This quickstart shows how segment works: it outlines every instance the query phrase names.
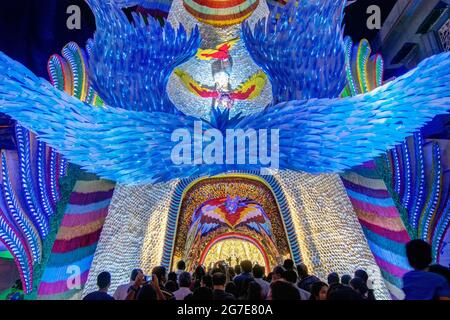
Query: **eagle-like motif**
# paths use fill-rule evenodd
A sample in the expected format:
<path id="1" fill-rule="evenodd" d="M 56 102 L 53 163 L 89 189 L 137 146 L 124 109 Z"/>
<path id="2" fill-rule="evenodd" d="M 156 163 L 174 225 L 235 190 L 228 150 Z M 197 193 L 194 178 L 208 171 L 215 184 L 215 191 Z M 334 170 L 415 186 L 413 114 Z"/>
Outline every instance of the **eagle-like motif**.
<path id="1" fill-rule="evenodd" d="M 37 134 L 38 138 L 56 149 L 70 161 L 104 178 L 127 184 L 152 183 L 193 176 L 212 175 L 233 170 L 259 170 L 263 165 L 235 161 L 230 164 L 174 164 L 170 153 L 179 141 L 171 141 L 174 130 L 183 129 L 193 133 L 194 123 L 201 122 L 204 130 L 216 129 L 222 132 L 228 129 L 279 130 L 279 168 L 316 173 L 329 173 L 340 172 L 374 158 L 400 142 L 438 114 L 447 113 L 450 107 L 450 53 L 444 53 L 425 60 L 414 70 L 370 92 L 352 97 L 339 98 L 345 86 L 345 49 L 342 27 L 342 12 L 345 0 L 325 0 L 309 1 L 300 6 L 290 5 L 274 10 L 268 18 L 260 20 L 254 28 L 244 22 L 241 37 L 254 61 L 262 68 L 272 85 L 274 100 L 263 111 L 227 120 L 223 113 L 214 113 L 211 120 L 184 114 L 174 106 L 167 95 L 166 88 L 169 76 L 180 65 L 197 54 L 201 38 L 197 28 L 188 32 L 181 26 L 176 30 L 168 23 L 162 25 L 157 21 L 134 14 L 131 22 L 117 6 L 105 1 L 87 0 L 96 17 L 97 29 L 92 42 L 89 69 L 93 87 L 106 105 L 100 108 L 89 105 L 56 89 L 45 80 L 37 77 L 19 63 L 0 53 L 0 112 L 6 113 Z M 234 156 L 248 152 L 244 149 L 237 149 Z"/>

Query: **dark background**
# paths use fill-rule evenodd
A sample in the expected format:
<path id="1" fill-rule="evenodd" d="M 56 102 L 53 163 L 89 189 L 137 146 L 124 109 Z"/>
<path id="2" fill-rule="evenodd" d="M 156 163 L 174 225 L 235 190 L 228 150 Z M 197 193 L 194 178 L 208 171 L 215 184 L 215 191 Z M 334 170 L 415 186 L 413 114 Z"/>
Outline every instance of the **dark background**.
<path id="1" fill-rule="evenodd" d="M 77 42 L 82 48 L 86 42 L 92 35 L 95 30 L 95 23 L 94 16 L 84 0 L 2 0 L 0 6 L 0 50 L 14 59 L 19 61 L 25 65 L 36 74 L 42 77 L 48 78 L 46 67 L 47 61 L 50 56 L 55 53 L 59 53 L 64 45 L 71 41 Z M 81 16 L 82 22 L 81 30 L 69 30 L 66 26 L 66 22 L 69 16 L 66 11 L 70 5 L 77 5 L 81 8 L 82 12 Z"/>
<path id="2" fill-rule="evenodd" d="M 55 53 L 59 53 L 64 45 L 73 40 L 83 47 L 86 42 L 93 34 L 95 30 L 95 23 L 94 16 L 84 0 L 1 0 L 0 5 L 0 50 L 14 59 L 19 61 L 25 65 L 37 75 L 47 78 L 46 63 L 49 57 Z M 371 41 L 376 34 L 378 30 L 368 30 L 366 26 L 367 15 L 366 10 L 369 5 L 375 4 L 381 6 L 383 22 L 397 0 L 359 0 L 345 9 L 345 18 L 346 34 L 351 36 L 355 42 L 364 37 Z M 66 26 L 66 22 L 69 15 L 65 12 L 70 5 L 77 5 L 81 8 L 82 30 L 69 30 Z"/>

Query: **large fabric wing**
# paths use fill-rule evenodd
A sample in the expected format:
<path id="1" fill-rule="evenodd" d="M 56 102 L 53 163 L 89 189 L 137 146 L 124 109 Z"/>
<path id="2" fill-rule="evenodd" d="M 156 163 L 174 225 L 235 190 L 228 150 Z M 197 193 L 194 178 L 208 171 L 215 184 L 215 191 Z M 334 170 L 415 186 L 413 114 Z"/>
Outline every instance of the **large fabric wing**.
<path id="1" fill-rule="evenodd" d="M 202 166 L 194 165 L 195 156 L 192 149 L 192 163 L 177 164 L 171 157 L 171 152 L 181 139 L 172 142 L 172 134 L 177 129 L 182 129 L 181 134 L 193 137 L 194 121 L 202 121 L 193 117 L 157 112 L 139 112 L 107 107 L 93 107 L 53 87 L 46 80 L 37 77 L 23 66 L 0 52 L 0 112 L 4 112 L 20 122 L 24 126 L 37 133 L 40 140 L 46 142 L 67 158 L 70 162 L 80 165 L 85 169 L 107 179 L 129 184 L 151 183 L 202 174 L 212 174 L 223 172 L 224 168 L 220 165 Z M 211 126 L 203 122 L 203 128 L 207 130 Z M 194 142 L 192 137 L 187 143 Z"/>
<path id="2" fill-rule="evenodd" d="M 269 77 L 273 89 L 274 104 L 285 101 L 318 98 L 334 98 L 339 96 L 346 84 L 345 73 L 345 51 L 341 25 L 344 0 L 318 0 L 316 1 L 303 1 L 299 3 L 291 1 L 285 6 L 273 10 L 268 18 L 260 20 L 253 29 L 250 24 L 244 23 L 242 31 L 242 38 L 248 51 L 254 60 L 264 71 Z"/>
<path id="3" fill-rule="evenodd" d="M 54 147 L 71 161 L 105 178 L 128 184 L 149 183 L 199 175 L 211 175 L 232 170 L 255 170 L 261 168 L 261 163 L 236 165 L 236 157 L 254 155 L 255 150 L 244 149 L 247 144 L 238 144 L 233 164 L 202 164 L 202 151 L 195 147 L 195 142 L 203 137 L 194 135 L 194 123 L 202 125 L 201 132 L 212 129 L 212 125 L 194 117 L 156 112 L 139 112 L 107 107 L 96 108 L 86 104 L 56 89 L 44 80 L 35 76 L 21 65 L 0 52 L 0 111 L 12 116 L 24 126 L 36 132 L 42 140 Z M 450 52 L 424 60 L 418 67 L 407 74 L 369 93 L 345 99 L 315 99 L 307 101 L 293 101 L 270 107 L 263 113 L 236 120 L 220 130 L 231 129 L 253 129 L 251 136 L 268 129 L 279 130 L 280 142 L 269 139 L 279 147 L 279 167 L 315 173 L 339 172 L 369 160 L 397 144 L 436 115 L 448 112 L 450 108 Z M 188 147 L 187 161 L 179 164 L 172 156 L 175 146 L 180 146 L 181 141 Z M 176 129 L 178 133 L 176 140 L 172 135 Z"/>
<path id="4" fill-rule="evenodd" d="M 133 7 L 131 6 L 141 5 L 147 1 L 148 0 L 109 0 L 110 3 L 120 8 Z"/>
<path id="5" fill-rule="evenodd" d="M 166 21 L 162 27 L 159 21 L 150 17 L 146 18 L 134 13 L 130 22 L 125 13 L 116 6 L 102 0 L 88 0 L 96 18 L 97 30 L 92 41 L 89 45 L 91 55 L 90 60 L 90 75 L 95 89 L 99 95 L 109 106 L 116 107 L 137 111 L 156 111 L 174 113 L 176 109 L 169 99 L 165 89 L 170 75 L 177 66 L 185 62 L 195 55 L 200 44 L 200 36 L 197 27 L 188 35 L 185 29 L 181 25 L 177 31 Z"/>
<path id="6" fill-rule="evenodd" d="M 314 173 L 328 173 L 339 172 L 372 159 L 398 144 L 438 114 L 450 112 L 450 53 L 443 53 L 423 61 L 417 68 L 385 85 L 365 94 L 343 99 L 314 99 L 307 101 L 292 101 L 267 108 L 265 113 L 247 117 L 237 126 L 243 129 L 279 129 L 280 168 L 298 170 Z"/>

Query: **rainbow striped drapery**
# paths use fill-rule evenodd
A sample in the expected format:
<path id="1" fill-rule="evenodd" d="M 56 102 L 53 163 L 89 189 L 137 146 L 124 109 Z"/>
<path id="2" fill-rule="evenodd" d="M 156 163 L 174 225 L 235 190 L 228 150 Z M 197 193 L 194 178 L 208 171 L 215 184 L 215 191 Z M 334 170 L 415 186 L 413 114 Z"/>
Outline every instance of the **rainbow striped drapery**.
<path id="1" fill-rule="evenodd" d="M 92 261 L 112 196 L 115 184 L 102 180 L 86 181 L 78 180 L 72 193 L 53 247 L 52 252 L 41 280 L 38 292 L 38 299 L 79 299 L 86 282 Z"/>
<path id="2" fill-rule="evenodd" d="M 380 269 L 384 279 L 393 299 L 403 299 L 402 284 L 402 278 L 405 273 L 410 270 L 405 251 L 405 245 L 410 239 L 399 213 L 391 197 L 381 176 L 378 173 L 374 161 L 370 161 L 341 176 L 342 180 L 354 209 L 361 224 L 362 228 L 375 259 Z"/>

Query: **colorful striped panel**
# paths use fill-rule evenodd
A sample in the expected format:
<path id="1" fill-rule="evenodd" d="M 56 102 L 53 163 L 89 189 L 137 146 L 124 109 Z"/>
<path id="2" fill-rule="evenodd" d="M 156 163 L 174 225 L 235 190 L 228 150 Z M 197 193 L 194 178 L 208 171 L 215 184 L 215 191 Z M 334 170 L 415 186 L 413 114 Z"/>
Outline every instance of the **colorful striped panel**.
<path id="1" fill-rule="evenodd" d="M 52 252 L 41 280 L 38 291 L 38 299 L 79 299 L 83 289 L 86 282 L 92 261 L 113 194 L 114 184 L 103 180 L 86 181 L 78 180 L 72 193 L 52 249 Z M 71 282 L 74 278 L 79 281 L 79 286 L 72 287 L 77 281 Z"/>
<path id="2" fill-rule="evenodd" d="M 403 299 L 402 284 L 402 277 L 410 268 L 406 256 L 405 249 L 405 245 L 410 239 L 399 213 L 381 177 L 376 170 L 375 163 L 371 161 L 341 176 L 343 182 L 368 242 L 369 246 L 380 269 L 384 279 L 393 299 Z"/>
<path id="3" fill-rule="evenodd" d="M 397 207 L 405 212 L 404 217 L 405 223 L 411 227 L 413 235 L 432 244 L 434 260 L 439 261 L 446 229 L 450 221 L 450 168 L 445 158 L 445 154 L 448 150 L 449 143 L 445 140 L 434 140 L 426 141 L 421 132 L 417 132 L 403 143 L 387 153 L 380 165 L 384 166 L 386 171 L 386 184 L 391 187 L 394 199 L 398 197 Z"/>
<path id="4" fill-rule="evenodd" d="M 35 135 L 16 123 L 15 128 L 15 136 L 17 143 L 17 150 L 1 151 L 0 190 L 0 242 L 3 242 L 15 259 L 24 288 L 26 293 L 30 293 L 33 287 L 33 266 L 41 262 L 43 247 L 43 242 L 48 234 L 51 220 L 55 212 L 56 204 L 60 197 L 58 184 L 59 178 L 66 174 L 61 168 L 62 158 L 43 143 L 37 141 Z"/>
<path id="5" fill-rule="evenodd" d="M 257 7 L 259 3 L 259 0 L 216 0 L 218 1 L 210 0 L 183 0 L 184 7 L 189 13 L 201 22 L 219 27 L 228 26 L 240 23 L 250 16 Z"/>
<path id="6" fill-rule="evenodd" d="M 343 97 L 352 96 L 363 93 L 367 93 L 383 84 L 384 68 L 384 61 L 381 55 L 377 54 L 370 56 L 371 52 L 371 48 L 368 41 L 366 39 L 362 39 L 356 47 L 349 36 L 344 39 L 346 59 L 346 67 L 347 85 L 342 95 Z"/>

